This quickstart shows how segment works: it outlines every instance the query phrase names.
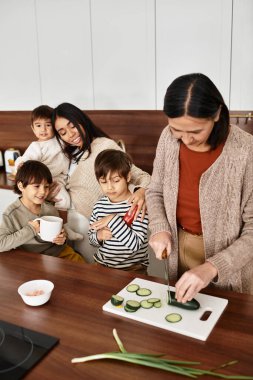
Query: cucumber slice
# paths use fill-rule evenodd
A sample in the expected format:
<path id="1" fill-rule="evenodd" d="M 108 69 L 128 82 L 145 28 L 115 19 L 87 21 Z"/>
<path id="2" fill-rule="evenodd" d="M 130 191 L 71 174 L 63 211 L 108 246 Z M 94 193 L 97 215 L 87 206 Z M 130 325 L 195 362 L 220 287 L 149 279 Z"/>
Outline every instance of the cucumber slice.
<path id="1" fill-rule="evenodd" d="M 135 284 L 129 284 L 131 285 L 127 286 L 126 290 L 129 292 L 135 293 L 133 292 L 135 292 L 140 288 L 139 285 Z"/>
<path id="2" fill-rule="evenodd" d="M 142 296 L 147 296 L 151 294 L 152 293 L 150 289 L 144 288 L 139 288 L 136 292 L 137 295 Z"/>
<path id="3" fill-rule="evenodd" d="M 148 309 L 152 308 L 154 304 L 153 304 L 149 302 L 147 301 L 149 300 L 142 300 L 144 301 L 140 301 L 142 302 L 140 303 L 142 308 L 147 309 Z"/>
<path id="4" fill-rule="evenodd" d="M 140 302 L 133 300 L 128 300 L 126 303 L 127 310 L 128 309 L 136 311 L 140 308 L 141 305 Z"/>
<path id="5" fill-rule="evenodd" d="M 156 308 L 160 308 L 162 305 L 161 301 L 159 301 L 155 303 L 152 305 Z"/>
<path id="6" fill-rule="evenodd" d="M 124 298 L 118 295 L 112 295 L 111 299 L 111 303 L 115 306 L 118 306 L 122 304 L 124 300 Z"/>
<path id="7" fill-rule="evenodd" d="M 160 301 L 162 301 L 158 298 L 149 298 L 147 301 L 150 303 L 154 304 Z"/>
<path id="8" fill-rule="evenodd" d="M 167 296 L 167 301 L 168 305 L 175 306 L 183 309 L 192 310 L 196 310 L 200 308 L 200 304 L 199 303 L 196 299 L 192 299 L 191 301 L 188 301 L 185 303 L 178 302 L 175 297 L 175 292 L 171 291 L 170 292 L 171 298 L 171 302 L 169 302 L 169 296 Z"/>
<path id="9" fill-rule="evenodd" d="M 124 310 L 127 312 L 132 313 L 138 311 L 136 310 L 131 309 L 126 306 L 124 306 Z"/>
<path id="10" fill-rule="evenodd" d="M 172 323 L 176 323 L 182 320 L 182 316 L 180 314 L 176 313 L 172 313 L 167 315 L 166 315 L 165 319 L 167 320 L 165 321 Z"/>

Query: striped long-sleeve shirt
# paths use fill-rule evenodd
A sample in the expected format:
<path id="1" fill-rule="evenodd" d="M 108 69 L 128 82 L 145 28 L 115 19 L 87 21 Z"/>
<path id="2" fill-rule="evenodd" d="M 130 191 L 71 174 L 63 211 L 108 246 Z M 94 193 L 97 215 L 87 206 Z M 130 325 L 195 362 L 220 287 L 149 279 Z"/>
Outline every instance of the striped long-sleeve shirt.
<path id="1" fill-rule="evenodd" d="M 90 220 L 90 224 L 91 224 L 110 214 L 116 214 L 107 225 L 112 234 L 112 238 L 101 242 L 98 241 L 97 236 L 97 231 L 89 230 L 89 240 L 91 245 L 98 247 L 97 253 L 94 256 L 94 260 L 105 266 L 124 269 L 136 264 L 148 265 L 148 256 L 147 252 L 148 242 L 147 238 L 148 228 L 148 219 L 147 214 L 142 222 L 140 214 L 135 222 L 129 227 L 123 219 L 124 216 L 130 207 L 126 200 L 118 203 L 112 203 L 107 196 L 103 196 L 95 205 Z"/>

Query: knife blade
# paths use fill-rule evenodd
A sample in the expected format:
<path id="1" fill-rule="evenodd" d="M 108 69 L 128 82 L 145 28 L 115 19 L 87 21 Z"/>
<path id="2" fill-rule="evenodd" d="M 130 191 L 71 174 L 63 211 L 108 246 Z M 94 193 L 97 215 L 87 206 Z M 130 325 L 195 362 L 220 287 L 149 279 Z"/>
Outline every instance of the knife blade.
<path id="1" fill-rule="evenodd" d="M 166 283 L 168 286 L 168 300 L 170 304 L 171 302 L 170 286 L 169 284 L 169 256 L 167 255 L 167 251 L 165 248 L 162 254 L 162 259 L 164 260 L 165 272 L 165 279 Z"/>

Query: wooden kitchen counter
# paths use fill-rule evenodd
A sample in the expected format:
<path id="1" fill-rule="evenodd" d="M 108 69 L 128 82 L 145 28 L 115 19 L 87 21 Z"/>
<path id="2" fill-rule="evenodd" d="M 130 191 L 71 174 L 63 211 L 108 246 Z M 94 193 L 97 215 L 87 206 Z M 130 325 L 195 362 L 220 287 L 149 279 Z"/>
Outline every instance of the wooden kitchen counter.
<path id="1" fill-rule="evenodd" d="M 10 174 L 7 174 L 3 168 L 0 168 L 0 189 L 6 189 L 11 190 L 13 189 L 14 181 L 9 179 Z"/>
<path id="2" fill-rule="evenodd" d="M 210 369 L 233 360 L 239 360 L 239 363 L 222 371 L 227 374 L 253 375 L 252 355 L 253 351 L 253 296 L 210 289 L 202 292 L 228 299 L 228 305 L 208 338 L 205 342 L 110 314 L 102 311 L 102 306 L 110 299 L 111 295 L 117 293 L 137 276 L 133 273 L 98 267 L 94 265 L 73 263 L 68 261 L 43 255 L 28 253 L 18 250 L 6 253 L 0 253 L 0 315 L 2 320 L 44 333 L 58 337 L 61 342 L 28 373 L 26 379 L 33 380 L 43 380 L 118 379 L 126 380 L 171 379 L 180 379 L 184 377 L 158 370 L 114 361 L 98 361 L 81 364 L 71 364 L 71 358 L 119 350 L 112 336 L 112 331 L 115 327 L 127 350 L 131 352 L 156 353 L 164 353 L 169 358 L 202 362 L 202 368 Z M 19 285 L 33 279 L 49 279 L 56 285 L 51 298 L 48 303 L 40 307 L 30 307 L 24 304 L 17 292 Z M 141 277 L 162 283 L 161 279 L 137 275 Z M 203 379 L 209 379 L 206 375 Z"/>

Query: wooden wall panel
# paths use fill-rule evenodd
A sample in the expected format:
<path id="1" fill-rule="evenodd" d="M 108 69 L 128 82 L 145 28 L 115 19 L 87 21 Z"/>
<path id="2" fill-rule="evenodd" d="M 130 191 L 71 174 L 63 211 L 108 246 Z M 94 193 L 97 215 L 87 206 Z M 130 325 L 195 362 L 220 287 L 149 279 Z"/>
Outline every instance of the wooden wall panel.
<path id="1" fill-rule="evenodd" d="M 161 132 L 167 124 L 167 118 L 162 111 L 96 111 L 87 111 L 87 113 L 95 124 L 102 129 L 111 137 L 116 140 L 122 139 L 125 143 L 127 151 L 132 157 L 135 164 L 147 172 L 151 173 L 157 144 Z M 19 148 L 22 153 L 34 139 L 34 135 L 30 127 L 30 111 L 2 111 L 0 114 L 0 149 L 4 150 L 11 147 Z M 233 111 L 231 114 L 231 122 L 238 125 L 249 133 L 253 134 L 253 119 L 247 116 L 250 111 Z"/>

